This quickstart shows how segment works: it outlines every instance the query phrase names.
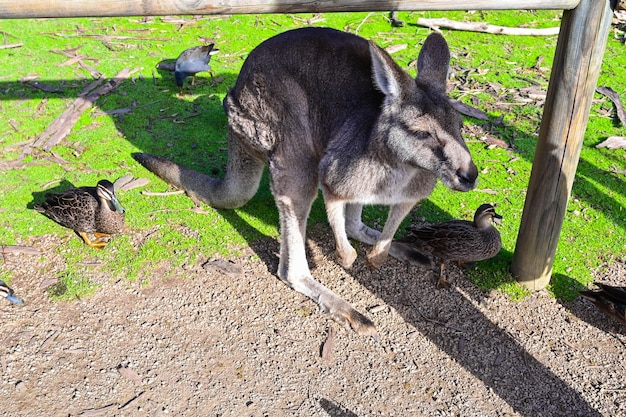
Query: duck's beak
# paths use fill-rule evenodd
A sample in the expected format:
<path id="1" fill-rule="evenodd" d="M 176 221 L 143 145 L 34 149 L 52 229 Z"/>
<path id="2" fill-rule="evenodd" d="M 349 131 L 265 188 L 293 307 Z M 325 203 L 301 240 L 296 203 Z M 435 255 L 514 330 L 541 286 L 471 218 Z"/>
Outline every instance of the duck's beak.
<path id="1" fill-rule="evenodd" d="M 493 223 L 495 223 L 497 225 L 501 225 L 502 223 L 502 216 L 496 213 L 494 213 L 494 216 L 492 218 Z"/>
<path id="2" fill-rule="evenodd" d="M 120 212 L 121 213 L 125 213 L 125 209 L 124 208 L 120 203 L 118 199 L 115 196 L 110 200 L 114 207 L 116 211 Z"/>

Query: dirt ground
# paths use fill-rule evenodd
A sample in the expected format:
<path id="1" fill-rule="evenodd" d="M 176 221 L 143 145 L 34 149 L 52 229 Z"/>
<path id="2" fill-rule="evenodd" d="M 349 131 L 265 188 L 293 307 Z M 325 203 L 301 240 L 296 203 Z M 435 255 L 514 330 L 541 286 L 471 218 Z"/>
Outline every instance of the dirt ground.
<path id="1" fill-rule="evenodd" d="M 450 290 L 435 290 L 431 272 L 390 260 L 380 270 L 370 271 L 363 262 L 364 245 L 357 248 L 361 256 L 349 272 L 336 265 L 328 226 L 318 226 L 309 232 L 309 257 L 315 276 L 376 322 L 381 342 L 355 335 L 328 319 L 312 302 L 288 288 L 276 278 L 278 242 L 260 242 L 235 261 L 242 271 L 227 273 L 200 265 L 185 265 L 166 279 L 153 276 L 148 286 L 116 280 L 100 272 L 98 265 L 84 266 L 101 286 L 93 297 L 73 302 L 51 302 L 45 290 L 46 282 L 64 267 L 53 249 L 66 237 L 49 237 L 32 245 L 46 251 L 45 262 L 38 256 L 8 255 L 0 267 L 12 271 L 12 288 L 27 302 L 21 307 L 0 299 L 0 388 L 2 416 L 322 416 L 338 417 L 395 416 L 626 416 L 626 331 L 581 298 L 565 306 L 541 291 L 517 303 L 498 292 L 484 293 L 463 278 L 462 272 L 450 266 Z M 597 273 L 597 280 L 626 284 L 626 263 L 618 262 Z M 171 274 L 165 263 L 160 272 Z M 326 341 L 329 333 L 334 333 L 334 341 Z"/>

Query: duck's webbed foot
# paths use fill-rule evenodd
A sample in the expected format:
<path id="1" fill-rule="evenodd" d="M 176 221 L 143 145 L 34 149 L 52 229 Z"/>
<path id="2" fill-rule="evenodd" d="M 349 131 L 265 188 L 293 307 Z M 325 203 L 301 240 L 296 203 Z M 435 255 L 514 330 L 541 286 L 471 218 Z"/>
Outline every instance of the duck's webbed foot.
<path id="1" fill-rule="evenodd" d="M 90 239 L 86 232 L 78 232 L 78 233 L 86 244 L 91 247 L 100 250 L 104 248 L 108 244 L 108 240 L 102 239 L 109 236 L 109 234 L 101 233 L 94 233 L 95 240 Z"/>
<path id="2" fill-rule="evenodd" d="M 450 288 L 450 283 L 445 279 L 444 274 L 444 265 L 443 261 L 440 265 L 439 272 L 436 283 L 436 287 L 437 289 L 446 288 Z"/>

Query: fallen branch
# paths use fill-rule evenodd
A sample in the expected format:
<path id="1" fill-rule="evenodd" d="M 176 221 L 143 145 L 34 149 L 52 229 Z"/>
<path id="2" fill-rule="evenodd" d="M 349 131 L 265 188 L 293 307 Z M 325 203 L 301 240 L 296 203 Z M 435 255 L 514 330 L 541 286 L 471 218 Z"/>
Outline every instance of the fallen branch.
<path id="1" fill-rule="evenodd" d="M 54 120 L 42 134 L 38 137 L 33 146 L 49 151 L 57 144 L 67 136 L 82 114 L 98 100 L 102 96 L 110 92 L 139 69 L 138 67 L 132 70 L 125 68 L 106 83 L 93 91 L 103 80 L 97 80 L 93 82 L 83 90 L 77 99 L 59 116 Z"/>
<path id="2" fill-rule="evenodd" d="M 65 91 L 61 89 L 53 86 L 36 81 L 26 81 L 25 84 L 37 89 L 47 92 L 54 93 L 62 93 Z"/>
<path id="3" fill-rule="evenodd" d="M 626 126 L 626 113 L 622 104 L 620 98 L 619 94 L 609 87 L 601 86 L 596 89 L 597 92 L 606 96 L 612 101 L 615 106 L 616 110 L 617 116 L 622 126 Z"/>
<path id="4" fill-rule="evenodd" d="M 23 43 L 18 43 L 14 44 L 10 44 L 0 45 L 0 49 L 8 49 L 22 47 L 23 45 Z"/>
<path id="5" fill-rule="evenodd" d="M 481 22 L 464 22 L 454 21 L 444 18 L 418 18 L 417 25 L 427 27 L 435 30 L 442 28 L 465 31 L 490 33 L 495 34 L 527 36 L 543 36 L 558 35 L 560 28 L 556 27 L 550 28 L 519 28 L 491 25 Z"/>

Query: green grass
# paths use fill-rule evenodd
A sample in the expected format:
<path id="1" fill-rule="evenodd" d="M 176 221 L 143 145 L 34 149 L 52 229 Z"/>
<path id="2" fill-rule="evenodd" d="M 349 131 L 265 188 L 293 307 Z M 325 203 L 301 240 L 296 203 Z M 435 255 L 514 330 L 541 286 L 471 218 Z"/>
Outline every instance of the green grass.
<path id="1" fill-rule="evenodd" d="M 24 43 L 20 48 L 1 50 L 4 58 L 0 64 L 0 150 L 0 164 L 17 159 L 24 148 L 19 144 L 36 138 L 92 80 L 88 72 L 74 64 L 63 65 L 69 58 L 49 51 L 76 49 L 87 63 L 110 78 L 125 67 L 142 68 L 83 115 L 69 136 L 49 153 L 34 150 L 23 159 L 25 165 L 3 170 L 0 188 L 0 245 L 30 244 L 39 236 L 50 234 L 69 235 L 66 246 L 48 249 L 62 254 L 67 268 L 51 295 L 68 300 L 86 296 L 96 290 L 76 265 L 86 258 L 99 260 L 108 274 L 119 279 L 149 281 L 151 274 L 165 261 L 175 268 L 167 272 L 174 276 L 182 265 L 201 262 L 214 255 L 237 256 L 246 245 L 264 238 L 278 238 L 278 216 L 265 176 L 259 192 L 247 206 L 235 211 L 214 210 L 205 206 L 202 213 L 191 211 L 195 204 L 183 194 L 163 197 L 143 196 L 140 188 L 120 193 L 119 198 L 127 209 L 127 233 L 116 237 L 104 251 L 93 251 L 70 232 L 32 210 L 32 203 L 41 201 L 45 185 L 57 179 L 54 189 L 94 184 L 100 179 L 131 175 L 152 180 L 146 188 L 157 193 L 172 190 L 129 157 L 135 150 L 157 154 L 215 176 L 223 176 L 226 159 L 226 119 L 220 104 L 249 51 L 267 37 L 292 28 L 306 26 L 313 15 L 234 16 L 187 18 L 185 25 L 162 18 L 0 20 L 7 43 Z M 478 204 L 489 201 L 497 203 L 505 222 L 501 228 L 504 250 L 494 259 L 479 263 L 469 276 L 481 288 L 503 290 L 516 300 L 526 294 L 507 273 L 514 248 L 543 109 L 535 103 L 515 104 L 516 89 L 530 87 L 532 81 L 546 88 L 557 37 L 502 36 L 446 30 L 455 78 L 466 77 L 468 89 L 451 91 L 451 95 L 488 112 L 494 122 L 502 115 L 502 125 L 466 120 L 514 146 L 514 150 L 487 147 L 479 137 L 466 136 L 475 161 L 481 171 L 479 189 L 495 192 L 454 193 L 439 185 L 431 197 L 418 206 L 404 224 L 422 216 L 433 223 L 453 217 L 470 218 Z M 611 171 L 624 169 L 624 150 L 595 149 L 595 145 L 611 135 L 626 136 L 626 129 L 613 122 L 611 102 L 597 94 L 592 111 L 556 258 L 550 290 L 557 298 L 570 299 L 591 280 L 591 271 L 624 254 L 626 189 L 623 176 Z M 395 60 L 414 75 L 415 58 L 429 30 L 412 24 L 419 17 L 444 17 L 513 26 L 548 27 L 560 25 L 558 11 L 512 12 L 428 12 L 398 13 L 408 24 L 402 28 L 391 28 L 384 13 L 325 14 L 313 24 L 346 30 L 374 40 L 383 47 L 404 43 L 408 47 L 393 54 Z M 214 86 L 208 74 L 199 74 L 194 87 L 185 86 L 189 95 L 179 99 L 172 75 L 154 67 L 161 59 L 174 59 L 183 49 L 200 43 L 201 36 L 214 41 L 221 52 L 213 57 Z M 610 36 L 599 83 L 626 92 L 626 46 Z M 18 81 L 28 76 L 39 76 L 38 81 L 63 89 L 63 93 L 46 93 Z M 371 224 L 382 224 L 387 210 L 371 206 L 363 215 Z M 309 225 L 326 222 L 322 201 L 316 200 Z M 111 116 L 105 113 L 129 107 L 128 114 Z M 499 97 L 487 88 L 495 84 L 502 86 Z M 0 268 L 2 279 L 10 280 L 11 273 Z M 142 241 L 130 237 L 137 235 L 146 235 Z M 538 61 L 545 70 L 535 69 Z"/>
<path id="2" fill-rule="evenodd" d="M 48 294 L 53 300 L 60 301 L 69 301 L 78 300 L 93 295 L 99 286 L 89 281 L 87 276 L 74 271 L 68 271 L 60 275 L 58 282 L 48 289 Z"/>

